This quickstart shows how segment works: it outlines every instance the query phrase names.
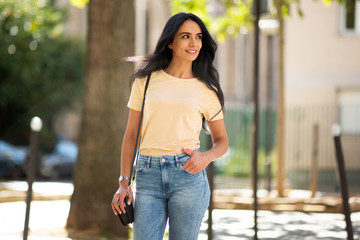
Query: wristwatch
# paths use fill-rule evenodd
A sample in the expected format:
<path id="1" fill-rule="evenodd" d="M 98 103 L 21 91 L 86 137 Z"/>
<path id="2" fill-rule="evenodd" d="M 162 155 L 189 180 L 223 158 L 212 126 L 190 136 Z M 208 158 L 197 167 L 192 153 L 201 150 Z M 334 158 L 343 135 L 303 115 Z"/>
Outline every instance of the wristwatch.
<path id="1" fill-rule="evenodd" d="M 120 176 L 118 181 L 120 182 L 124 180 L 130 180 L 130 177 L 124 176 Z"/>

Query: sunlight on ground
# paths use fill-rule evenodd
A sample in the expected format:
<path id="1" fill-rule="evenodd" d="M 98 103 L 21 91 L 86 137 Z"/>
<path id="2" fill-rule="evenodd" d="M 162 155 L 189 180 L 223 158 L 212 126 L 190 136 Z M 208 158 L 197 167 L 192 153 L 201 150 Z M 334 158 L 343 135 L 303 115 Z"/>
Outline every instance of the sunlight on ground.
<path id="1" fill-rule="evenodd" d="M 308 214 L 299 212 L 280 212 L 258 211 L 258 238 L 264 240 L 313 240 L 317 239 L 330 240 L 342 240 L 347 238 L 344 217 L 342 214 L 320 214 L 316 213 L 312 214 Z M 33 201 L 31 205 L 30 226 L 30 231 L 29 240 L 71 240 L 67 238 L 67 233 L 64 228 L 70 208 L 70 202 L 67 200 L 57 200 L 55 201 Z M 214 240 L 252 240 L 254 235 L 253 226 L 253 211 L 249 210 L 222 210 L 216 209 L 213 213 L 213 230 Z M 24 226 L 25 212 L 26 206 L 25 202 L 0 203 L 0 239 L 9 240 L 21 240 Z M 360 212 L 352 213 L 352 217 L 355 239 L 359 239 L 360 229 Z M 200 231 L 199 240 L 207 240 L 207 214 L 206 214 Z"/>
<path id="2" fill-rule="evenodd" d="M 70 202 L 67 200 L 59 200 L 57 201 L 35 201 L 31 202 L 29 228 L 29 235 L 43 235 L 45 240 L 47 236 L 58 236 L 65 237 L 64 226 L 65 226 L 70 206 Z M 0 221 L 0 226 L 7 226 L 0 228 L 0 239 L 10 239 L 9 236 L 13 234 L 21 237 L 24 229 L 25 216 L 26 206 L 26 202 L 10 202 L 8 203 L 0 203 L 0 210 L 1 214 Z"/>

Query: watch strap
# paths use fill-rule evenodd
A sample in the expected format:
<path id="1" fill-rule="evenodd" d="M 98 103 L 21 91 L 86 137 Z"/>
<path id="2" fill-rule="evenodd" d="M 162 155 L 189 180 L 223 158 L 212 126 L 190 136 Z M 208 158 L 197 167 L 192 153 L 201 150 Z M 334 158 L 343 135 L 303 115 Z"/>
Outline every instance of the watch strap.
<path id="1" fill-rule="evenodd" d="M 124 180 L 130 180 L 130 177 L 124 176 L 120 176 L 118 180 L 120 182 Z"/>

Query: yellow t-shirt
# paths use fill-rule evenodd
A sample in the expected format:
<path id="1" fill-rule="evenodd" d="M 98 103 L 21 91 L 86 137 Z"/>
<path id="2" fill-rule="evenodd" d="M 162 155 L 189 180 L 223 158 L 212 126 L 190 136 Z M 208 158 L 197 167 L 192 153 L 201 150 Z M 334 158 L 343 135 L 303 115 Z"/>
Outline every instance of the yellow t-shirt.
<path id="1" fill-rule="evenodd" d="M 208 121 L 218 120 L 223 118 L 220 102 L 215 92 L 211 90 L 202 82 L 195 78 L 189 79 L 183 79 L 174 77 L 169 75 L 162 70 L 152 73 L 146 96 L 143 116 L 142 133 L 142 140 L 140 146 L 140 154 L 157 157 L 162 156 L 170 156 L 183 153 L 182 148 L 194 150 L 200 147 L 199 137 L 202 126 L 202 115 Z M 133 84 L 129 101 L 127 106 L 131 109 L 141 111 L 142 102 L 146 78 L 140 78 L 135 80 Z"/>

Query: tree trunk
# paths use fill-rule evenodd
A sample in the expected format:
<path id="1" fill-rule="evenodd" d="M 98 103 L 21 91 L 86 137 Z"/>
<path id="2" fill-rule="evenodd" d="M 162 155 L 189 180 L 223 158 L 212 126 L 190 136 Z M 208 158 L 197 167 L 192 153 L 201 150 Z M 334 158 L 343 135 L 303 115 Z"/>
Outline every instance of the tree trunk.
<path id="1" fill-rule="evenodd" d="M 282 5 L 284 4 L 282 0 L 278 0 L 274 2 L 277 10 L 277 18 L 279 22 L 279 62 L 278 69 L 279 73 L 278 86 L 278 97 L 277 118 L 276 135 L 277 137 L 276 144 L 278 159 L 277 184 L 277 190 L 279 196 L 283 196 L 284 188 L 284 168 L 285 170 L 284 161 L 284 147 L 285 141 L 284 143 L 285 131 L 285 117 L 284 82 L 284 20 L 282 12 Z"/>
<path id="2" fill-rule="evenodd" d="M 120 166 L 121 144 L 126 125 L 128 111 L 126 107 L 129 91 L 128 80 L 134 69 L 133 64 L 120 62 L 121 58 L 134 55 L 135 29 L 135 12 L 133 0 L 89 0 L 87 51 L 82 120 L 79 141 L 79 153 L 74 175 L 74 191 L 71 201 L 71 206 L 66 228 L 75 233 L 81 231 L 91 232 L 91 234 L 101 233 L 103 234 L 114 233 L 123 237 L 127 237 L 128 229 L 121 226 L 119 220 L 113 213 L 110 205 L 112 197 L 118 186 L 118 180 Z"/>

